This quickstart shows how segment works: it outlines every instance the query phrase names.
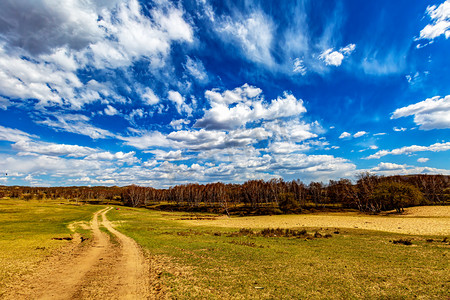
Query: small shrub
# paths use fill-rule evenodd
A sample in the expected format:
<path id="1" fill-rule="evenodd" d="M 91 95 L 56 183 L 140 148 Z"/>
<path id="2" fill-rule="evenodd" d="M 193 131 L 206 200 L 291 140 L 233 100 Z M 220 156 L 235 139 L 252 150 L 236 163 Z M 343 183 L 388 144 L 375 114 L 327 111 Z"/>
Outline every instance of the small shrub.
<path id="1" fill-rule="evenodd" d="M 400 239 L 396 240 L 391 241 L 395 244 L 411 245 L 412 245 L 412 243 L 410 239 Z"/>

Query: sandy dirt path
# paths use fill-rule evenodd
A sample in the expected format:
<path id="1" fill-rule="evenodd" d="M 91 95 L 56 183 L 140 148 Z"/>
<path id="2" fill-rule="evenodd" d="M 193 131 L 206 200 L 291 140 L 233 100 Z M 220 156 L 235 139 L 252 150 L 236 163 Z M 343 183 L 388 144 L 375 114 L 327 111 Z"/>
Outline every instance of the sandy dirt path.
<path id="1" fill-rule="evenodd" d="M 92 233 L 92 241 L 83 243 L 75 242 L 63 248 L 61 252 L 49 258 L 40 265 L 36 271 L 24 277 L 22 281 L 16 284 L 4 295 L 4 299 L 145 299 L 149 298 L 149 270 L 148 265 L 138 245 L 130 238 L 122 234 L 113 228 L 105 214 L 112 208 L 107 208 L 94 213 L 91 223 Z M 109 234 L 102 231 L 101 226 L 105 227 Z M 100 215 L 102 220 L 98 221 Z"/>

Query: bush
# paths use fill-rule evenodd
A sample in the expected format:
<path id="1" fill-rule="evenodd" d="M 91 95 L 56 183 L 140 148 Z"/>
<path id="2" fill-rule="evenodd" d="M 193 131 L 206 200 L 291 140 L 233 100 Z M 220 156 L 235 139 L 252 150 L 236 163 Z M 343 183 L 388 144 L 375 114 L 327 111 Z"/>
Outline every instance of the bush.
<path id="1" fill-rule="evenodd" d="M 285 213 L 293 212 L 297 212 L 301 211 L 301 208 L 299 202 L 295 199 L 295 195 L 292 193 L 285 193 L 280 195 L 281 200 L 280 198 L 279 206 L 281 210 Z"/>
<path id="2" fill-rule="evenodd" d="M 374 191 L 372 195 L 372 201 L 380 205 L 383 210 L 395 209 L 399 212 L 402 212 L 405 207 L 417 205 L 422 201 L 423 197 L 422 193 L 420 192 L 418 188 L 410 184 L 401 182 L 396 182 L 386 181 L 378 184 Z"/>

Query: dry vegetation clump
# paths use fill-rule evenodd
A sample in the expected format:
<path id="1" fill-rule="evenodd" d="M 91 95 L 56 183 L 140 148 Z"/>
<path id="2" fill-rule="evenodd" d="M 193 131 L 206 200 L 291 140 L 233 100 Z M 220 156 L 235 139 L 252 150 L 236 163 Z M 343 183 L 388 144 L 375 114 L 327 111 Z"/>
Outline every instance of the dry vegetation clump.
<path id="1" fill-rule="evenodd" d="M 392 243 L 395 244 L 411 245 L 413 244 L 411 240 L 412 239 L 400 239 L 396 240 L 393 240 Z"/>
<path id="2" fill-rule="evenodd" d="M 299 230 L 292 229 L 274 228 L 266 228 L 259 231 L 255 231 L 251 229 L 247 228 L 241 228 L 239 231 L 230 233 L 227 237 L 237 237 L 241 236 L 254 237 L 266 237 L 270 238 L 275 237 L 300 238 L 310 239 L 317 238 L 329 238 L 333 236 L 331 234 L 327 234 L 323 235 L 317 231 L 312 234 L 308 233 L 305 229 Z"/>

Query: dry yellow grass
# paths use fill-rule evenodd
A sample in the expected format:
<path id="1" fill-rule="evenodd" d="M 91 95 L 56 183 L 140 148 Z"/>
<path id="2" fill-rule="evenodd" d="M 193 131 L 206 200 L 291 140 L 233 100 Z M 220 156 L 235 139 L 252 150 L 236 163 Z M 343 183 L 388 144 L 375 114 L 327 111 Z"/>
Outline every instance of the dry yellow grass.
<path id="1" fill-rule="evenodd" d="M 180 220 L 178 221 L 192 226 L 210 226 L 236 228 L 265 228 L 269 227 L 276 228 L 321 227 L 346 228 L 354 228 L 415 235 L 450 235 L 450 206 L 434 206 L 430 207 L 415 207 L 406 209 L 404 214 L 400 215 L 368 215 L 350 212 L 348 213 L 328 213 L 296 215 L 281 215 L 249 217 L 222 217 L 211 220 Z"/>

